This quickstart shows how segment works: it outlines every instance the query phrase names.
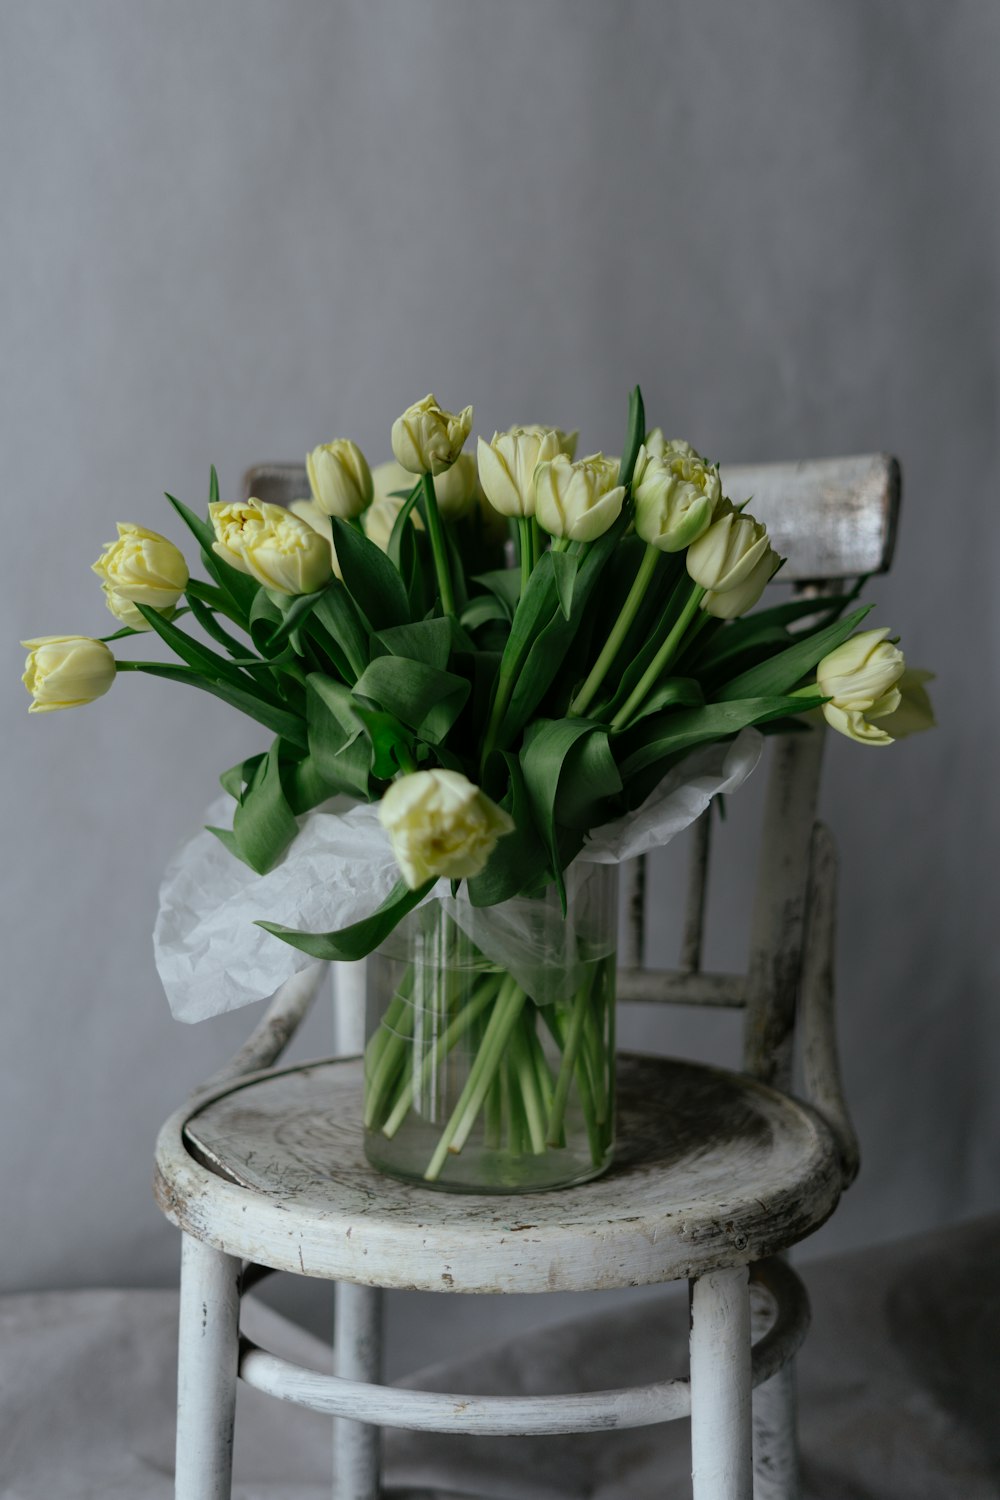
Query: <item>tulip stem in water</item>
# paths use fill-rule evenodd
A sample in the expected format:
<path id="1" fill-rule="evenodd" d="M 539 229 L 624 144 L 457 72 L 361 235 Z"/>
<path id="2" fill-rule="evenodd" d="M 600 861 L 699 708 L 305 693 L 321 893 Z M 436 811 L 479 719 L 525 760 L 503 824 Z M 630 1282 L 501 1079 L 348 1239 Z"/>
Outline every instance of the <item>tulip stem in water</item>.
<path id="1" fill-rule="evenodd" d="M 616 622 L 601 652 L 579 692 L 569 706 L 568 717 L 582 716 L 586 712 L 618 653 L 639 609 L 661 555 L 660 550 L 651 544 L 647 544 L 636 576 Z"/>
<path id="2" fill-rule="evenodd" d="M 679 649 L 689 625 L 697 610 L 706 591 L 700 585 L 693 585 L 692 590 L 680 614 L 653 660 L 624 705 L 612 720 L 611 728 L 614 732 L 624 728 Z"/>
<path id="3" fill-rule="evenodd" d="M 438 587 L 444 614 L 455 618 L 457 614 L 445 543 L 432 478 L 428 472 L 422 476 L 423 491 L 429 539 L 433 556 Z"/>

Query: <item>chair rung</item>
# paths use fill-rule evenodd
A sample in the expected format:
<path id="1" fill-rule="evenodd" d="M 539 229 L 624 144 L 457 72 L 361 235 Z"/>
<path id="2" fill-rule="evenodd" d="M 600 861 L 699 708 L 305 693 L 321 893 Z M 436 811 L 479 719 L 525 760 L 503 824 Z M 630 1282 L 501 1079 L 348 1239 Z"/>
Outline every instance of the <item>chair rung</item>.
<path id="1" fill-rule="evenodd" d="M 691 973 L 680 970 L 659 970 L 627 968 L 618 970 L 617 983 L 617 995 L 620 1000 L 640 1002 L 684 1004 L 739 1008 L 745 1004 L 746 976 L 697 972 Z"/>
<path id="2" fill-rule="evenodd" d="M 317 1411 L 378 1426 L 480 1435 L 536 1435 L 631 1428 L 662 1423 L 691 1415 L 690 1381 L 684 1378 L 629 1388 L 547 1396 L 470 1396 L 421 1391 L 348 1380 L 299 1367 L 268 1352 L 243 1336 L 240 1341 L 239 1373 L 245 1383 L 272 1396 Z M 809 1302 L 801 1281 L 783 1261 L 773 1259 L 751 1267 L 751 1280 L 766 1291 L 774 1311 L 774 1322 L 753 1348 L 753 1386 L 769 1380 L 799 1349 L 809 1324 Z"/>

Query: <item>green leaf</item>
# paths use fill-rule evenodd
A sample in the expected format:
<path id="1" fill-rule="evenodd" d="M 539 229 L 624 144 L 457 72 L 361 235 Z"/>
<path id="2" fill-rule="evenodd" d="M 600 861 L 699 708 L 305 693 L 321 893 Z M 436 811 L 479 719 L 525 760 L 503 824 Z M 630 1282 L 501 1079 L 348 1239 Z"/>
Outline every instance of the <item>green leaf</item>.
<path id="1" fill-rule="evenodd" d="M 701 686 L 693 677 L 677 677 L 665 678 L 652 690 L 630 723 L 634 724 L 651 714 L 669 707 L 695 707 L 704 704 L 704 696 Z"/>
<path id="2" fill-rule="evenodd" d="M 240 641 L 229 633 L 219 622 L 212 610 L 195 594 L 190 594 L 190 588 L 187 592 L 192 614 L 204 631 L 226 649 L 233 658 L 242 659 L 246 657 L 249 649 L 246 643 Z"/>
<path id="3" fill-rule="evenodd" d="M 421 661 L 401 657 L 389 656 L 373 659 L 354 687 L 353 698 L 366 698 L 411 728 L 430 744 L 436 744 L 445 738 L 464 706 L 470 691 L 470 684 L 466 678 L 432 667 Z"/>
<path id="4" fill-rule="evenodd" d="M 630 485 L 639 448 L 643 443 L 645 436 L 645 416 L 644 405 L 640 387 L 637 385 L 630 394 L 626 440 L 623 449 L 618 478 L 619 485 Z"/>
<path id="5" fill-rule="evenodd" d="M 624 513 L 610 530 L 592 544 L 580 561 L 574 586 L 571 615 L 567 621 L 558 607 L 551 552 L 545 553 L 533 572 L 523 600 L 516 614 L 504 656 L 505 663 L 514 656 L 514 642 L 528 650 L 497 736 L 497 744 L 501 748 L 511 743 L 534 713 L 560 671 L 583 621 L 591 595 L 629 523 Z M 532 593 L 536 578 L 540 581 L 537 602 Z M 531 610 L 522 615 L 525 604 L 531 604 Z"/>
<path id="6" fill-rule="evenodd" d="M 485 624 L 496 621 L 509 622 L 511 617 L 509 609 L 496 596 L 482 595 L 472 599 L 461 615 L 461 623 L 467 630 L 475 630 Z"/>
<path id="7" fill-rule="evenodd" d="M 309 594 L 296 596 L 288 600 L 287 606 L 283 604 L 278 606 L 282 617 L 280 623 L 263 647 L 268 655 L 277 653 L 316 607 L 326 590 L 319 590 Z"/>
<path id="8" fill-rule="evenodd" d="M 502 757 L 510 776 L 510 788 L 499 804 L 513 817 L 515 830 L 499 840 L 483 871 L 466 882 L 471 905 L 478 907 L 490 906 L 515 896 L 544 874 L 548 864 L 548 852 L 540 837 L 535 821 L 523 771 L 517 757 L 510 752 L 503 752 Z"/>
<path id="9" fill-rule="evenodd" d="M 763 697 L 788 692 L 829 653 L 849 637 L 873 606 L 866 606 L 854 612 L 846 618 L 812 634 L 783 651 L 734 678 L 715 694 L 716 702 L 728 702 L 739 699 Z"/>
<path id="10" fill-rule="evenodd" d="M 371 743 L 364 724 L 353 703 L 349 689 L 320 673 L 307 675 L 306 707 L 310 755 L 320 775 L 340 790 L 351 791 L 364 798 L 368 798 L 372 754 Z"/>
<path id="11" fill-rule="evenodd" d="M 433 887 L 435 880 L 429 880 L 415 890 L 410 890 L 401 879 L 385 901 L 371 916 L 338 931 L 312 934 L 260 920 L 257 925 L 294 947 L 316 958 L 337 961 L 354 961 L 364 957 L 381 944 L 407 913 L 414 909 Z"/>
<path id="12" fill-rule="evenodd" d="M 394 716 L 380 710 L 367 708 L 355 701 L 353 705 L 355 713 L 362 721 L 371 744 L 371 772 L 378 780 L 390 780 L 401 770 L 409 770 L 416 759 L 414 738 Z"/>
<path id="13" fill-rule="evenodd" d="M 336 551 L 345 585 L 361 612 L 375 631 L 408 623 L 410 619 L 409 601 L 401 576 L 389 558 L 371 541 L 337 516 L 332 521 Z"/>
<path id="14" fill-rule="evenodd" d="M 307 631 L 332 658 L 337 669 L 346 680 L 354 680 L 363 672 L 370 658 L 370 638 L 368 628 L 359 615 L 357 607 L 343 584 L 335 581 L 322 594 L 308 622 Z"/>
<path id="15" fill-rule="evenodd" d="M 580 555 L 563 552 L 551 552 L 556 588 L 560 609 L 565 620 L 570 620 L 574 585 L 579 565 Z"/>
<path id="16" fill-rule="evenodd" d="M 517 568 L 505 568 L 487 572 L 474 577 L 472 581 L 481 585 L 502 604 L 508 619 L 512 619 L 520 599 L 520 576 Z"/>
<path id="17" fill-rule="evenodd" d="M 443 671 L 447 666 L 453 644 L 452 621 L 441 616 L 377 632 L 376 638 L 392 656 L 419 661 L 430 667 Z"/>
<path id="18" fill-rule="evenodd" d="M 263 685 L 254 681 L 236 664 L 196 640 L 150 607 L 138 603 L 137 608 L 154 630 L 189 667 L 203 675 L 273 701 L 272 696 Z M 258 665 L 255 658 L 243 663 L 251 666 Z M 260 667 L 268 667 L 267 663 L 259 662 Z"/>
<path id="19" fill-rule="evenodd" d="M 750 699 L 713 703 L 701 707 L 667 711 L 625 731 L 620 738 L 619 765 L 624 784 L 646 768 L 701 743 L 727 738 L 746 726 L 781 717 L 801 714 L 819 705 L 823 700 L 819 697 L 808 699 L 784 696 L 763 696 Z"/>
<path id="20" fill-rule="evenodd" d="M 264 760 L 265 754 L 261 753 L 244 760 L 220 774 L 219 780 L 224 790 L 237 801 L 241 799 L 244 786 L 250 782 L 259 765 Z"/>
<path id="21" fill-rule="evenodd" d="M 407 493 L 402 507 L 396 517 L 388 543 L 388 556 L 392 564 L 402 573 L 402 542 L 404 531 L 421 494 L 422 481 L 418 478 L 412 489 Z"/>
<path id="22" fill-rule="evenodd" d="M 549 853 L 550 865 L 563 901 L 565 897 L 557 824 L 557 801 L 559 797 L 561 780 L 568 758 L 579 742 L 595 734 L 607 735 L 606 728 L 586 719 L 537 720 L 529 729 L 520 757 L 520 761 L 534 822 Z"/>
<path id="23" fill-rule="evenodd" d="M 276 733 L 306 749 L 308 745 L 304 723 L 299 716 L 248 692 L 221 682 L 213 681 L 197 672 L 168 663 L 117 661 L 118 671 L 135 671 L 196 687 L 213 695 Z"/>
<path id="24" fill-rule="evenodd" d="M 236 807 L 233 824 L 233 837 L 245 862 L 260 875 L 268 872 L 282 855 L 297 833 L 298 826 L 282 786 L 280 760 L 280 739 L 276 739 L 268 753 L 262 758 Z"/>

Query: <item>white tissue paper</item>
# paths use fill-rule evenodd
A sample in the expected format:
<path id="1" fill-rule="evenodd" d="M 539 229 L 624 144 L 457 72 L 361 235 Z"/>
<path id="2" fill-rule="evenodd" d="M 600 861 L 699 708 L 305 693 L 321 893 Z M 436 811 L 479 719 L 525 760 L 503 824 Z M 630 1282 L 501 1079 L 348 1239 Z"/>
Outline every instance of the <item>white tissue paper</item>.
<path id="1" fill-rule="evenodd" d="M 256 875 L 204 828 L 179 848 L 164 872 L 154 933 L 155 960 L 173 1015 L 190 1023 L 270 997 L 292 974 L 314 965 L 316 960 L 254 925 L 258 918 L 312 932 L 338 930 L 369 915 L 388 897 L 400 874 L 375 804 L 355 803 L 340 797 L 302 817 L 298 835 L 278 865 L 265 875 Z M 618 863 L 665 844 L 700 816 L 715 795 L 736 791 L 756 766 L 764 742 L 759 732 L 748 727 L 731 742 L 699 747 L 666 775 L 638 810 L 593 831 L 578 859 L 591 863 Z M 489 958 L 505 966 L 543 1004 L 547 997 L 537 993 L 537 967 L 545 955 L 533 953 L 528 924 L 517 921 L 517 902 L 494 908 L 472 908 L 463 885 L 458 898 L 451 898 L 449 883 L 443 881 L 424 899 L 446 902 L 448 912 Z M 208 808 L 205 822 L 230 828 L 234 801 L 223 795 Z"/>

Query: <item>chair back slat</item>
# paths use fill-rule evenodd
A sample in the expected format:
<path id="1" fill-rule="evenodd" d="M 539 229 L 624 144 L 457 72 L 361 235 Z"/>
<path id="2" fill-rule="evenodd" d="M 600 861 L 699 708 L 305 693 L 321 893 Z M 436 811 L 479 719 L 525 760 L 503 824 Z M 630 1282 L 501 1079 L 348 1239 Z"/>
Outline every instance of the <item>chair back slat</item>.
<path id="1" fill-rule="evenodd" d="M 284 463 L 255 465 L 245 472 L 242 483 L 243 498 L 253 497 L 265 502 L 286 506 L 296 499 L 309 497 L 311 493 L 304 464 Z"/>
<path id="2" fill-rule="evenodd" d="M 621 871 L 622 896 L 625 919 L 624 938 L 618 960 L 624 968 L 642 969 L 645 952 L 645 923 L 646 855 L 627 860 Z"/>
<path id="3" fill-rule="evenodd" d="M 698 818 L 693 826 L 690 843 L 688 887 L 681 944 L 680 965 L 682 972 L 695 974 L 701 971 L 711 832 L 711 808 Z"/>
<path id="4" fill-rule="evenodd" d="M 775 582 L 798 583 L 815 579 L 840 580 L 886 571 L 892 560 L 900 495 L 900 471 L 898 461 L 889 455 L 878 454 L 778 464 L 721 465 L 724 490 L 737 505 L 751 496 L 750 511 L 767 526 L 774 548 L 787 560 Z"/>
<path id="5" fill-rule="evenodd" d="M 777 738 L 765 801 L 764 825 L 752 915 L 744 1037 L 744 1066 L 747 1072 L 767 1083 L 780 1087 L 789 1087 L 795 1019 L 802 964 L 803 935 L 810 853 L 825 736 L 824 729 Z"/>

